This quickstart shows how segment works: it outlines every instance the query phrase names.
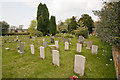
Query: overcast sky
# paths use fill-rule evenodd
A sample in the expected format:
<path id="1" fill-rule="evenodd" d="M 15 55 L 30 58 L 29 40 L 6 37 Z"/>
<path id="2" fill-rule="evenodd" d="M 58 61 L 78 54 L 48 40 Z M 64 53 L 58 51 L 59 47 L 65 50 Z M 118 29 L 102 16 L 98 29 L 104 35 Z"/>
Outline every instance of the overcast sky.
<path id="1" fill-rule="evenodd" d="M 31 20 L 36 19 L 37 11 L 37 7 L 41 1 L 41 3 L 45 3 L 47 6 L 51 17 L 51 15 L 57 16 L 56 17 L 56 23 L 59 23 L 57 22 L 61 20 L 63 21 L 68 18 L 71 18 L 73 16 L 77 16 L 77 20 L 78 19 L 80 18 L 82 14 L 89 14 L 95 22 L 96 20 L 97 22 L 98 17 L 93 14 L 92 10 L 100 10 L 102 7 L 102 2 L 103 4 L 102 0 L 0 0 L 0 21 L 4 21 L 3 20 L 7 22 L 8 24 L 13 25 L 18 27 L 20 25 L 24 25 L 24 28 L 27 29 L 29 27 L 30 23 Z"/>

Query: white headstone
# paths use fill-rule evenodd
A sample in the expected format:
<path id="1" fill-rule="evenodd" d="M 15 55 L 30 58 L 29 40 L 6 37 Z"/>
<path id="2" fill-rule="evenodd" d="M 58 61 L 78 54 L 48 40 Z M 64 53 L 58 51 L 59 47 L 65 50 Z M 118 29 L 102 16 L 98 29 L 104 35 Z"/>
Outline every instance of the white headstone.
<path id="1" fill-rule="evenodd" d="M 55 47 L 58 48 L 58 41 L 55 41 Z"/>
<path id="2" fill-rule="evenodd" d="M 58 66 L 59 66 L 59 51 L 55 50 L 52 50 L 53 63 L 54 64 Z"/>
<path id="3" fill-rule="evenodd" d="M 40 58 L 44 59 L 45 57 L 44 47 L 40 46 Z"/>
<path id="4" fill-rule="evenodd" d="M 85 57 L 81 55 L 75 55 L 74 70 L 74 72 L 78 73 L 79 74 L 81 75 L 79 76 L 83 76 L 84 75 L 85 63 Z"/>
<path id="5" fill-rule="evenodd" d="M 68 50 L 69 48 L 69 43 L 67 42 L 65 42 L 65 50 Z"/>
<path id="6" fill-rule="evenodd" d="M 97 54 L 98 46 L 94 45 L 92 45 L 92 54 L 95 54 L 93 53 Z"/>
<path id="7" fill-rule="evenodd" d="M 34 45 L 32 43 L 31 48 L 31 53 L 34 54 Z"/>
<path id="8" fill-rule="evenodd" d="M 77 43 L 77 52 L 81 52 L 82 48 L 82 44 Z"/>

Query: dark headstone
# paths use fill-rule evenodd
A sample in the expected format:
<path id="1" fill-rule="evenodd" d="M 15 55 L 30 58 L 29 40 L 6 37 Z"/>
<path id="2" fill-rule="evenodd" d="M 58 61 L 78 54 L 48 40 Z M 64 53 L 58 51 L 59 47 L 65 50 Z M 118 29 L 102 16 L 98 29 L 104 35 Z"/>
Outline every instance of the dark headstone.
<path id="1" fill-rule="evenodd" d="M 54 43 L 54 38 L 51 38 L 51 43 Z"/>

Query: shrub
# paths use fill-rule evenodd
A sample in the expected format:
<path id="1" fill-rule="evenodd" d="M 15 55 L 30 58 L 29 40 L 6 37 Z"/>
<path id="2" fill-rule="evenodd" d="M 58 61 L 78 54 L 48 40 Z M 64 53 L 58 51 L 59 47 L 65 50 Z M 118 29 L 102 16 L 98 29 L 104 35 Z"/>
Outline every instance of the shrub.
<path id="1" fill-rule="evenodd" d="M 43 36 L 42 32 L 38 31 L 39 30 L 34 30 L 34 34 L 33 32 L 32 36 L 37 36 L 38 37 Z"/>
<path id="2" fill-rule="evenodd" d="M 88 37 L 88 28 L 84 27 L 78 27 L 76 31 L 75 29 L 74 32 L 77 37 L 81 35 L 86 38 Z"/>

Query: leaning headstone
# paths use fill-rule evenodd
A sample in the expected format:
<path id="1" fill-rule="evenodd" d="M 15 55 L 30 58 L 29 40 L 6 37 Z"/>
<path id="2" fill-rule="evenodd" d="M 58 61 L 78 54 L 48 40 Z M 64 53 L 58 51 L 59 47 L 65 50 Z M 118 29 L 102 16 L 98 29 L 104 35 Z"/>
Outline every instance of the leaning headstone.
<path id="1" fill-rule="evenodd" d="M 69 48 L 69 42 L 65 42 L 65 50 L 68 50 Z"/>
<path id="2" fill-rule="evenodd" d="M 58 66 L 60 65 L 59 62 L 59 51 L 55 50 L 52 50 L 53 63 L 54 64 Z"/>
<path id="3" fill-rule="evenodd" d="M 58 48 L 59 48 L 58 43 L 58 41 L 55 41 L 55 47 Z"/>
<path id="4" fill-rule="evenodd" d="M 23 53 L 24 53 L 24 46 L 23 42 L 20 42 L 20 52 Z"/>
<path id="5" fill-rule="evenodd" d="M 77 43 L 77 52 L 81 52 L 82 48 L 82 44 Z"/>
<path id="6" fill-rule="evenodd" d="M 31 49 L 31 53 L 34 54 L 34 45 L 32 45 L 34 44 L 30 45 Z"/>
<path id="7" fill-rule="evenodd" d="M 74 72 L 80 74 L 80 76 L 83 76 L 84 75 L 85 63 L 85 57 L 81 55 L 75 55 L 74 70 Z"/>
<path id="8" fill-rule="evenodd" d="M 89 41 L 88 40 L 86 49 L 91 49 L 92 47 L 92 41 Z"/>
<path id="9" fill-rule="evenodd" d="M 44 48 L 45 47 L 40 46 L 40 58 L 44 59 L 45 57 L 45 52 L 43 51 L 45 51 Z"/>
<path id="10" fill-rule="evenodd" d="M 95 54 L 93 53 L 97 54 L 98 46 L 94 45 L 92 45 L 92 54 Z"/>

